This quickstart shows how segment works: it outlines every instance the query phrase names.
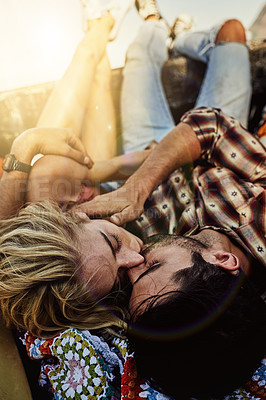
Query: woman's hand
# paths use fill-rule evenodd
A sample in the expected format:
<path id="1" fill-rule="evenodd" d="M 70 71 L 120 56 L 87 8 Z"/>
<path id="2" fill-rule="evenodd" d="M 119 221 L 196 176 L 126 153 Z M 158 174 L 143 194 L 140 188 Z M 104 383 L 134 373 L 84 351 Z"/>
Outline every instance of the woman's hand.
<path id="1" fill-rule="evenodd" d="M 46 155 L 58 155 L 70 158 L 90 168 L 93 166 L 93 162 L 87 154 L 84 146 L 79 138 L 75 135 L 71 129 L 61 128 L 33 128 L 24 132 L 15 139 L 11 148 L 11 153 L 15 154 L 18 160 L 30 164 L 32 159 L 35 155 L 40 153 Z"/>

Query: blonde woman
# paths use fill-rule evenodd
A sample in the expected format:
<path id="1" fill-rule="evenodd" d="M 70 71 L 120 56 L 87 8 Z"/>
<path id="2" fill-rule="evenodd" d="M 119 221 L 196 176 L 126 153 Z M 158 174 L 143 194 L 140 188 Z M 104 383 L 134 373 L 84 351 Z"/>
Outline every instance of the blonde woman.
<path id="1" fill-rule="evenodd" d="M 139 323 L 137 334 L 127 331 L 133 341 L 138 368 L 142 375 L 175 398 L 200 397 L 216 397 L 217 389 L 226 393 L 245 380 L 263 354 L 265 309 L 256 293 L 256 304 L 250 302 L 250 296 L 241 285 L 244 274 L 251 265 L 252 244 L 249 239 L 250 254 L 242 244 L 246 240 L 244 232 L 238 232 L 240 244 L 236 240 L 236 231 L 233 225 L 228 230 L 228 216 L 237 214 L 231 211 L 222 218 L 209 203 L 210 190 L 199 189 L 202 184 L 197 178 L 197 171 L 207 164 L 202 160 L 206 149 L 208 161 L 222 164 L 220 146 L 224 144 L 233 131 L 238 137 L 237 144 L 250 135 L 232 118 L 224 116 L 219 109 L 204 108 L 187 113 L 175 128 L 161 90 L 159 70 L 167 54 L 165 43 L 169 30 L 157 11 L 155 0 L 135 2 L 141 11 L 141 4 L 149 5 L 145 19 L 154 19 L 144 24 L 143 30 L 131 47 L 126 71 L 135 74 L 137 66 L 142 75 L 141 93 L 136 89 L 134 113 L 130 114 L 128 151 L 137 135 L 143 149 L 151 141 L 150 132 L 155 133 L 155 139 L 160 139 L 160 133 L 172 130 L 156 147 L 144 164 L 122 189 L 81 206 L 79 215 L 65 214 L 59 209 L 46 204 L 28 206 L 16 219 L 1 222 L 1 270 L 0 303 L 5 322 L 11 326 L 18 326 L 44 337 L 57 336 L 47 340 L 34 339 L 27 333 L 25 338 L 31 357 L 53 355 L 57 364 L 47 360 L 44 370 L 59 398 L 121 398 L 117 385 L 122 373 L 121 394 L 126 398 L 146 398 L 163 399 L 163 395 L 153 390 L 144 381 L 138 382 L 133 356 L 127 352 L 126 345 L 113 336 L 108 348 L 106 340 L 80 328 L 98 328 L 120 323 L 114 300 L 106 295 L 117 290 L 126 270 L 133 287 L 129 307 L 133 321 Z M 195 168 L 194 193 L 188 184 L 182 170 L 177 170 L 152 194 L 148 208 L 137 222 L 146 236 L 150 236 L 156 229 L 180 234 L 164 238 L 145 249 L 138 238 L 118 227 L 102 220 L 89 220 L 86 216 L 92 203 L 96 212 L 110 213 L 127 210 L 128 202 L 136 217 L 152 189 L 178 167 L 199 159 Z M 217 52 L 233 47 L 231 57 L 233 62 L 238 47 L 248 68 L 248 61 L 243 26 L 234 19 L 220 27 L 217 36 Z M 222 130 L 223 140 L 205 141 L 205 135 L 198 132 L 195 121 L 215 126 L 205 132 L 216 135 L 216 128 Z M 252 161 L 249 168 L 242 168 L 246 175 L 253 170 L 252 145 L 256 146 L 256 160 L 262 160 L 264 153 L 262 146 L 251 138 L 246 159 Z M 191 386 L 191 377 L 186 373 L 197 364 L 196 386 Z M 152 112 L 141 105 L 146 98 L 154 100 Z M 79 185 L 78 190 L 60 194 L 58 200 L 68 201 L 73 198 L 63 198 L 81 190 Z M 239 167 L 239 162 L 234 164 L 235 153 L 230 151 L 232 173 Z M 231 303 L 231 288 L 241 286 L 240 290 Z M 252 358 L 251 363 L 243 358 L 243 348 L 247 349 Z M 198 206 L 197 189 L 207 200 Z M 196 327 L 188 332 L 188 340 L 180 341 L 186 328 Z M 84 171 L 84 156 L 84 152 L 77 170 Z M 180 290 L 184 295 L 186 309 L 183 302 L 179 308 Z M 213 305 L 220 324 L 210 315 Z M 171 371 L 174 349 L 178 362 Z M 229 341 L 236 326 L 236 335 L 233 344 Z M 114 197 L 118 203 L 118 209 L 112 210 Z M 256 231 L 261 223 L 257 213 L 251 214 L 257 216 Z M 261 260 L 262 252 L 257 247 L 257 260 Z M 206 178 L 214 165 L 210 164 L 206 170 Z M 205 378 L 213 373 L 212 385 Z M 218 327 L 218 331 L 209 336 L 209 330 Z M 147 74 L 146 66 L 151 58 L 151 68 Z M 157 127 L 150 115 L 160 120 Z M 174 197 L 168 201 L 166 194 L 171 193 Z M 244 73 L 248 89 L 249 75 Z M 132 106 L 132 97 L 124 99 Z M 253 323 L 245 323 L 247 314 Z M 144 122 L 143 131 L 136 123 Z M 96 164 L 85 173 L 96 170 Z M 221 191 L 234 197 L 236 193 Z M 261 189 L 252 184 L 254 192 Z M 167 336 L 161 337 L 162 327 Z M 221 354 L 214 358 L 214 350 Z M 172 311 L 173 305 L 181 312 Z M 253 180 L 260 179 L 262 171 Z M 207 339 L 203 348 L 203 335 Z M 209 287 L 215 297 L 210 297 Z M 172 334 L 174 328 L 180 335 Z M 246 93 L 242 96 L 247 104 Z M 38 163 L 46 162 L 43 157 Z M 110 386 L 116 389 L 110 393 Z M 204 322 L 198 327 L 199 320 Z"/>
<path id="2" fill-rule="evenodd" d="M 40 206 L 32 205 L 23 209 L 17 217 L 17 210 L 23 206 L 26 193 L 27 201 L 34 202 L 45 199 L 67 202 L 78 199 L 82 190 L 86 198 L 95 190 L 84 186 L 83 182 L 122 177 L 121 166 L 132 167 L 131 158 L 121 156 L 113 158 L 116 152 L 116 124 L 110 89 L 110 67 L 106 52 L 108 40 L 113 39 L 122 18 L 131 5 L 132 0 L 87 1 L 87 29 L 65 73 L 54 89 L 41 115 L 36 128 L 26 131 L 15 140 L 3 164 L 4 173 L 0 183 L 1 198 L 0 217 L 1 278 L 0 291 L 2 313 L 8 326 L 26 329 L 39 336 L 49 337 L 69 326 L 92 328 L 104 327 L 119 322 L 115 314 L 108 313 L 99 300 L 105 298 L 114 286 L 118 289 L 119 283 L 118 270 L 142 263 L 144 259 L 140 254 L 142 241 L 128 232 L 106 221 L 91 221 L 81 212 L 79 216 L 64 214 L 59 207 L 48 202 Z M 139 152 L 133 162 L 137 166 L 146 152 Z M 38 153 L 44 155 L 30 168 L 31 160 Z M 31 244 L 28 238 L 36 238 Z"/>

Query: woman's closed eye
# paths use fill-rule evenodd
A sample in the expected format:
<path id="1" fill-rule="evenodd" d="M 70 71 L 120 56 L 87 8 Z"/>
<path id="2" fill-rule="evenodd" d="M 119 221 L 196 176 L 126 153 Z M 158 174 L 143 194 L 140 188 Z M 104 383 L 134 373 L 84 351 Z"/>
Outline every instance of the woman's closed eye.
<path id="1" fill-rule="evenodd" d="M 111 235 L 115 240 L 115 251 L 118 252 L 119 252 L 120 248 L 121 248 L 122 242 L 117 234 L 113 234 Z"/>

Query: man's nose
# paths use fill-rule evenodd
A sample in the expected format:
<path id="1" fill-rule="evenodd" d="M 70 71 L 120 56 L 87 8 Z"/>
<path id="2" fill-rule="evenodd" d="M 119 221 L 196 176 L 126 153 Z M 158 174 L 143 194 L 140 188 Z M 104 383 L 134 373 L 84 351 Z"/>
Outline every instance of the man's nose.
<path id="1" fill-rule="evenodd" d="M 144 264 L 144 257 L 136 251 L 131 249 L 127 248 L 127 250 L 119 252 L 119 255 L 117 256 L 117 260 L 119 267 L 133 268 L 132 267 L 142 264 L 143 262 Z"/>
<path id="2" fill-rule="evenodd" d="M 146 271 L 146 268 L 144 263 L 140 264 L 142 265 L 136 266 L 136 268 L 132 267 L 127 269 L 127 274 L 133 286 L 138 279 L 141 274 Z"/>

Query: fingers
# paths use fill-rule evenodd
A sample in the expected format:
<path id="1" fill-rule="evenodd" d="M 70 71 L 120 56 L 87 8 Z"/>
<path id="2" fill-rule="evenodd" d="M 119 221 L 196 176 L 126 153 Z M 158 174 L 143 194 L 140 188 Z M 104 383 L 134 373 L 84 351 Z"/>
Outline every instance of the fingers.
<path id="1" fill-rule="evenodd" d="M 74 211 L 86 213 L 88 216 L 93 217 L 103 217 L 107 215 L 108 201 L 106 200 L 105 202 L 104 198 L 102 199 L 105 195 L 100 195 L 102 196 L 97 196 L 92 200 L 88 202 L 83 203 L 74 207 L 73 208 Z M 101 198 L 99 202 L 98 198 L 101 197 Z"/>
<path id="2" fill-rule="evenodd" d="M 62 128 L 36 128 L 35 136 L 40 148 L 40 153 L 47 154 L 56 155 L 60 155 L 68 157 L 80 163 L 81 164 L 85 164 L 89 168 L 93 167 L 93 162 L 90 157 L 86 153 L 85 147 L 79 138 L 73 131 L 72 129 Z M 42 142 L 43 138 L 45 139 L 43 144 Z"/>
<path id="3" fill-rule="evenodd" d="M 109 219 L 109 221 L 119 226 L 123 225 L 122 219 L 121 217 L 121 213 L 116 214 L 112 215 Z"/>
<path id="4" fill-rule="evenodd" d="M 110 221 L 119 226 L 121 226 L 128 222 L 135 221 L 133 220 L 137 219 L 142 212 L 144 210 L 142 210 L 138 212 L 131 207 L 127 207 L 122 211 L 118 213 L 113 214 L 109 219 Z"/>
<path id="5" fill-rule="evenodd" d="M 133 221 L 138 218 L 143 211 L 143 207 L 138 207 L 123 203 L 123 204 L 110 201 L 110 195 L 108 194 L 104 195 L 96 196 L 93 200 L 73 207 L 71 211 L 86 213 L 86 215 L 92 218 L 104 218 L 108 217 L 109 221 L 119 226 L 121 226 L 128 222 Z"/>
<path id="6" fill-rule="evenodd" d="M 68 157 L 81 164 L 85 164 L 88 168 L 91 168 L 93 166 L 93 162 L 89 157 L 79 150 L 75 150 L 77 149 L 71 147 L 69 144 L 65 144 L 62 148 L 62 155 Z M 59 150 L 58 153 L 60 156 Z"/>
<path id="7" fill-rule="evenodd" d="M 94 164 L 91 158 L 86 154 L 86 150 L 85 147 L 81 141 L 74 133 L 70 132 L 69 131 L 68 144 L 69 148 L 69 152 L 68 157 L 72 158 L 80 163 L 85 164 L 89 167 L 87 168 L 92 168 L 93 164 Z"/>

